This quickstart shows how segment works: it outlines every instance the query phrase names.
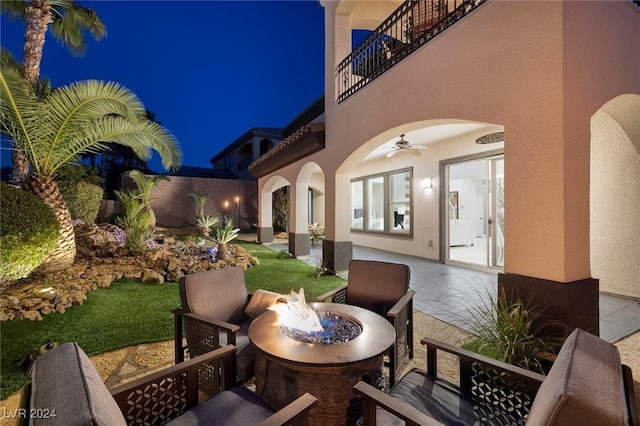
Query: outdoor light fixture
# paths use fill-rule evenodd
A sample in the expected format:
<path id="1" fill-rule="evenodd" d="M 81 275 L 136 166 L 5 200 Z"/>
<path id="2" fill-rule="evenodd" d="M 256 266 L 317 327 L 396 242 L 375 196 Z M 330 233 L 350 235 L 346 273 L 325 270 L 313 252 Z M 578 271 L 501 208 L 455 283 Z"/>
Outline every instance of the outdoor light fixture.
<path id="1" fill-rule="evenodd" d="M 425 189 L 432 188 L 432 178 L 425 178 L 424 183 L 424 187 Z"/>
<path id="2" fill-rule="evenodd" d="M 476 144 L 490 144 L 494 143 L 503 142 L 504 140 L 504 132 L 497 132 L 495 133 L 490 133 L 475 140 Z"/>

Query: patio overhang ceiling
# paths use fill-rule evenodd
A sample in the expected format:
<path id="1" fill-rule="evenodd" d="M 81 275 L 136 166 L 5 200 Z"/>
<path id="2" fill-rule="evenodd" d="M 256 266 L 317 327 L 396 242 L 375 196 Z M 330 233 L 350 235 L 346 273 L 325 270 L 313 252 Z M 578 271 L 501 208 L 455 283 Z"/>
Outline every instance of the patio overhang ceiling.
<path id="1" fill-rule="evenodd" d="M 302 127 L 282 142 L 274 147 L 251 164 L 248 169 L 254 177 L 259 178 L 269 174 L 325 148 L 325 123 L 310 123 Z"/>

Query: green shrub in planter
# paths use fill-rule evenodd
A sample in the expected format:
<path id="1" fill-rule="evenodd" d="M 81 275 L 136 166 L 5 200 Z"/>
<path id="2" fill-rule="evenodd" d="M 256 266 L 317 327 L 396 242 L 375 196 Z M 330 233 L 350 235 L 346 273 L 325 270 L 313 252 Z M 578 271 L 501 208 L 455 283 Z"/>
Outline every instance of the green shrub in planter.
<path id="1" fill-rule="evenodd" d="M 54 248 L 59 236 L 59 226 L 52 210 L 39 198 L 28 192 L 1 182 L 0 187 L 1 208 L 0 217 L 0 285 L 4 286 L 8 283 L 27 276 L 42 263 L 45 258 Z"/>
<path id="2" fill-rule="evenodd" d="M 94 223 L 98 214 L 103 197 L 104 191 L 100 186 L 90 183 L 81 181 L 70 185 L 59 186 L 63 197 L 73 219 L 79 219 L 86 223 Z"/>

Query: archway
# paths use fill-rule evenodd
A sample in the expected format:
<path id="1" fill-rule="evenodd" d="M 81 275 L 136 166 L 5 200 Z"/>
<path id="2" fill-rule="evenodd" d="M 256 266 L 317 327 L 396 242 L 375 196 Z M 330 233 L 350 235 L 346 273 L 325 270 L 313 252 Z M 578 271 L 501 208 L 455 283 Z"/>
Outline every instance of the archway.
<path id="1" fill-rule="evenodd" d="M 325 207 L 324 203 L 325 181 L 325 174 L 316 162 L 309 162 L 302 167 L 298 174 L 295 185 L 292 190 L 291 205 L 291 231 L 289 237 L 289 243 L 290 253 L 295 256 L 310 255 L 310 246 L 319 244 L 320 232 L 324 230 Z"/>
<path id="2" fill-rule="evenodd" d="M 269 178 L 260 191 L 259 198 L 259 209 L 258 232 L 257 240 L 260 242 L 265 243 L 273 241 L 274 230 L 273 197 L 274 192 L 282 188 L 288 189 L 290 185 L 289 181 L 283 177 L 279 176 L 274 176 Z"/>
<path id="3" fill-rule="evenodd" d="M 599 279 L 601 291 L 632 297 L 640 297 L 640 284 L 637 278 L 640 274 L 640 264 L 637 260 L 637 253 L 640 253 L 640 203 L 640 95 L 626 94 L 612 99 L 600 108 L 591 118 L 590 187 L 590 259 L 592 276 Z"/>

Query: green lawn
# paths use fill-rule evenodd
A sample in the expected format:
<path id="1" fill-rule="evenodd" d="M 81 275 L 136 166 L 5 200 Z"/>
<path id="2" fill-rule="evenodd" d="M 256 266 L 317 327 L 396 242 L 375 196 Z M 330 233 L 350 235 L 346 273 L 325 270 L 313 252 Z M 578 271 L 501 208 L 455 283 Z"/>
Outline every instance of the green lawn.
<path id="1" fill-rule="evenodd" d="M 44 315 L 42 321 L 14 320 L 0 323 L 0 381 L 1 387 L 0 398 L 4 399 L 14 393 L 29 380 L 28 375 L 17 365 L 23 356 L 31 350 L 44 344 L 49 340 L 60 342 L 76 341 L 91 356 L 123 347 L 150 342 L 173 339 L 173 316 L 170 310 L 180 305 L 177 283 L 166 283 L 162 285 L 147 285 L 138 281 L 120 280 L 107 287 L 89 292 L 83 305 L 70 307 L 64 314 L 56 313 Z M 284 293 L 304 287 L 308 301 L 344 283 L 340 277 L 326 276 L 316 279 L 315 268 L 299 260 L 283 258 L 280 253 L 260 244 L 239 242 L 239 244 L 260 259 L 261 264 L 248 269 L 246 273 L 247 286 L 250 292 L 260 288 Z"/>

